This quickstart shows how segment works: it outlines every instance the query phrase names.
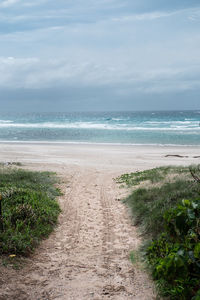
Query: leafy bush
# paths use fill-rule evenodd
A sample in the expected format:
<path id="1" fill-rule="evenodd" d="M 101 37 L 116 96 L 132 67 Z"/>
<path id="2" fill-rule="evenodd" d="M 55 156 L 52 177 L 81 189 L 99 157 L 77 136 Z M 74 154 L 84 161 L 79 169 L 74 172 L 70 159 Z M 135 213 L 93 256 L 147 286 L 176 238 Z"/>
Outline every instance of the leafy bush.
<path id="1" fill-rule="evenodd" d="M 161 287 L 162 291 L 165 296 L 170 296 L 170 299 L 190 299 L 194 296 L 196 297 L 192 299 L 199 299 L 197 293 L 200 294 L 200 198 L 195 200 L 184 200 L 176 207 L 165 212 L 164 217 L 165 232 L 147 248 L 147 252 L 146 253 L 148 261 L 151 267 L 153 276 L 157 281 L 158 285 Z"/>
<path id="2" fill-rule="evenodd" d="M 54 185 L 57 180 L 54 174 L 46 172 L 32 172 L 23 170 L 19 170 L 7 168 L 0 169 L 0 193 L 2 197 L 1 205 L 2 209 L 2 215 L 0 221 L 1 228 L 0 229 L 0 254 L 6 253 L 11 254 L 21 254 L 25 255 L 31 252 L 43 237 L 46 237 L 52 230 L 57 221 L 57 219 L 60 209 L 58 204 L 55 200 L 56 196 L 60 195 L 59 191 Z"/>

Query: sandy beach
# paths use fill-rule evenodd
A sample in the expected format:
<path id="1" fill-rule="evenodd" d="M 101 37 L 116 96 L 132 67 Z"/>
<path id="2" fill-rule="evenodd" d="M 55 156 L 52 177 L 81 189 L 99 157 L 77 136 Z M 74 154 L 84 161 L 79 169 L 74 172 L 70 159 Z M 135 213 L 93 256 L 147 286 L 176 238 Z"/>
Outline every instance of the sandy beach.
<path id="1" fill-rule="evenodd" d="M 153 284 L 146 273 L 137 265 L 132 265 L 129 258 L 130 251 L 137 250 L 141 241 L 136 228 L 132 225 L 128 210 L 120 201 L 129 191 L 124 189 L 120 189 L 113 179 L 122 173 L 147 169 L 163 165 L 183 165 L 198 164 L 200 160 L 200 147 L 143 146 L 111 145 L 54 143 L 0 143 L 0 162 L 21 162 L 24 168 L 43 171 L 55 171 L 61 179 L 61 188 L 64 194 L 59 200 L 62 210 L 57 227 L 47 240 L 44 240 L 32 256 L 28 258 L 23 269 L 17 270 L 0 266 L 0 300 L 11 299 L 23 300 L 60 299 L 58 300 L 111 299 L 121 300 L 130 299 L 142 299 L 147 300 L 156 299 Z"/>
<path id="2" fill-rule="evenodd" d="M 38 143 L 30 142 L 10 142 L 4 143 L 0 142 L 0 161 L 4 162 L 9 161 L 21 162 L 25 164 L 32 164 L 59 165 L 71 166 L 90 167 L 97 168 L 103 170 L 118 171 L 120 172 L 141 170 L 151 168 L 162 165 L 187 165 L 199 162 L 200 157 L 200 146 L 156 146 L 142 145 L 144 146 L 128 145 L 90 144 L 56 143 L 48 143 L 42 142 Z"/>

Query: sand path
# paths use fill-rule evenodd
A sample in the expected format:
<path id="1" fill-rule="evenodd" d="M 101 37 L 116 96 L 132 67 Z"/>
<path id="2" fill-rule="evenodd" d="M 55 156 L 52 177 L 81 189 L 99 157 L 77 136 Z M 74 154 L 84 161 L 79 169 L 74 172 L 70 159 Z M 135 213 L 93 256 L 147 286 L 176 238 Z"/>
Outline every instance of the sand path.
<path id="1" fill-rule="evenodd" d="M 1 299 L 17 299 L 21 300 L 52 299 L 130 299 L 154 299 L 151 284 L 146 274 L 134 267 L 129 260 L 130 251 L 137 248 L 139 241 L 135 229 L 131 224 L 126 208 L 119 200 L 122 192 L 112 179 L 114 174 L 110 172 L 102 172 L 92 168 L 75 167 L 70 172 L 70 168 L 63 166 L 60 174 L 63 180 L 62 187 L 64 194 L 60 199 L 62 210 L 59 220 L 59 225 L 49 239 L 45 240 L 30 259 L 25 268 L 19 271 L 7 270 L 0 289 Z"/>
<path id="2" fill-rule="evenodd" d="M 140 241 L 135 228 L 132 224 L 126 207 L 119 201 L 127 191 L 122 190 L 112 179 L 126 171 L 132 171 L 164 164 L 179 164 L 183 163 L 188 164 L 197 160 L 174 158 L 164 158 L 166 154 L 174 153 L 174 149 L 142 149 L 138 150 L 123 148 L 79 148 L 72 148 L 49 146 L 23 146 L 3 145 L 0 150 L 1 158 L 5 161 L 23 161 L 26 168 L 37 170 L 49 170 L 56 171 L 62 180 L 61 187 L 64 194 L 59 200 L 62 210 L 57 227 L 47 240 L 43 241 L 35 253 L 27 261 L 24 268 L 20 270 L 14 270 L 0 266 L 0 300 L 52 300 L 56 299 L 60 300 L 109 299 L 118 300 L 133 299 L 148 300 L 155 299 L 152 282 L 144 272 L 136 265 L 132 265 L 129 258 L 130 251 L 138 248 Z M 199 154 L 199 149 L 190 149 L 189 153 L 190 157 Z M 181 154 L 188 154 L 188 149 L 182 149 Z"/>

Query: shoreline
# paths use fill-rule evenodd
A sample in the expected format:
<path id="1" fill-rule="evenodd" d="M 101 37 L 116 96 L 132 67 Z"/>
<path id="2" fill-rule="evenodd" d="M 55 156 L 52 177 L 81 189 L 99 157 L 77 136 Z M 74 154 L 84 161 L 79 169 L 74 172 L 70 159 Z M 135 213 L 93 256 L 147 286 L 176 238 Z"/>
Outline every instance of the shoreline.
<path id="1" fill-rule="evenodd" d="M 2 140 L 1 142 L 0 140 L 0 145 L 3 144 L 20 144 L 18 145 L 24 144 L 28 144 L 43 145 L 47 144 L 48 145 L 50 144 L 55 145 L 53 144 L 60 145 L 81 145 L 108 146 L 122 146 L 143 147 L 164 147 L 162 148 L 171 147 L 179 147 L 177 148 L 188 147 L 192 148 L 195 147 L 199 147 L 200 149 L 200 144 L 193 144 L 195 145 L 189 144 L 150 144 L 128 143 L 115 143 L 93 142 L 69 141 L 34 141 L 24 140 L 26 141 L 20 140 L 16 140 L 11 141 L 7 140 Z"/>

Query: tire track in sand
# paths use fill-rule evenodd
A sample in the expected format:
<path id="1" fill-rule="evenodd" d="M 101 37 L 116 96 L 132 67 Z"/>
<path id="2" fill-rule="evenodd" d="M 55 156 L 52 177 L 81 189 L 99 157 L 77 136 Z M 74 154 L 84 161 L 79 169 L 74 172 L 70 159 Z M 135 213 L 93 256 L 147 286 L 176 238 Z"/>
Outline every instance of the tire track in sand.
<path id="1" fill-rule="evenodd" d="M 64 194 L 60 199 L 62 211 L 59 220 L 59 225 L 47 240 L 43 241 L 33 256 L 29 259 L 24 269 L 18 271 L 0 268 L 4 275 L 4 279 L 0 291 L 0 300 L 66 300 L 111 299 L 115 300 L 138 299 L 143 299 L 147 300 L 154 299 L 151 283 L 146 274 L 139 270 L 137 266 L 132 266 L 128 257 L 131 250 L 137 248 L 139 241 L 135 229 L 131 224 L 125 207 L 117 200 L 120 196 L 120 191 L 112 179 L 115 174 L 109 172 L 96 170 L 90 167 L 69 167 L 65 166 L 59 169 L 64 181 L 62 187 Z"/>

